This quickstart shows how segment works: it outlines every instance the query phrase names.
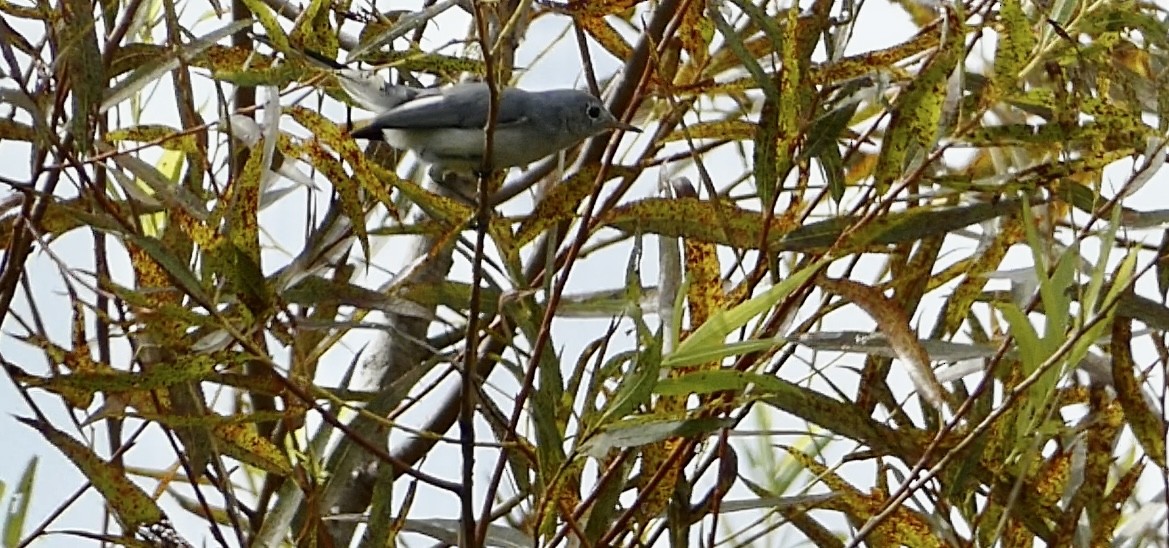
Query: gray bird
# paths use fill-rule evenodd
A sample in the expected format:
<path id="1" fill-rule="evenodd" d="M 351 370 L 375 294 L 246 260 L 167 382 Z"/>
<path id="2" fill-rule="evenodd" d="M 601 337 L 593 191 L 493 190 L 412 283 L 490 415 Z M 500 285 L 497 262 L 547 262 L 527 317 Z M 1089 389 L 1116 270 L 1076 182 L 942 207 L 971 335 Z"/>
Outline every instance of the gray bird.
<path id="1" fill-rule="evenodd" d="M 443 172 L 475 172 L 482 169 L 490 95 L 485 83 L 469 83 L 434 89 L 423 89 L 393 85 L 346 70 L 340 79 L 342 86 L 354 99 L 367 108 L 380 113 L 367 125 L 352 132 L 355 138 L 383 140 L 396 148 L 412 150 L 424 161 L 432 164 L 431 175 L 440 181 Z M 525 165 L 570 147 L 586 139 L 614 129 L 641 132 L 639 128 L 619 121 L 605 107 L 601 101 L 587 92 L 571 89 L 527 91 L 515 87 L 500 90 L 497 119 L 493 139 L 492 169 L 502 169 Z"/>

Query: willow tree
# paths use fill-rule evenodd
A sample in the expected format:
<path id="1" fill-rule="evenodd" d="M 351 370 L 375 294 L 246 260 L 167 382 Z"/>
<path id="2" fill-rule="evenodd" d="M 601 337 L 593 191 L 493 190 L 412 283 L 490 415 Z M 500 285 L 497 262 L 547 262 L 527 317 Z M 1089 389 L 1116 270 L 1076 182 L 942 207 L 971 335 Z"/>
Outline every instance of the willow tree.
<path id="1" fill-rule="evenodd" d="M 1167 25 L 1159 7 L 1125 0 L 874 4 L 810 0 L 797 6 L 744 0 L 440 1 L 384 13 L 347 0 L 196 2 L 9 0 L 0 2 L 0 71 L 4 251 L 0 282 L 6 376 L 19 396 L 6 403 L 5 435 L 35 439 L 34 459 L 16 485 L 6 538 L 27 543 L 65 535 L 137 545 L 387 545 L 421 535 L 463 545 L 875 545 L 1165 545 L 1167 293 L 1165 211 L 1154 188 L 1165 155 Z M 605 134 L 532 167 L 434 183 L 413 155 L 351 138 L 366 118 L 333 70 L 313 60 L 335 61 L 400 85 L 433 86 L 480 79 L 492 87 L 548 88 L 541 75 L 564 70 L 645 133 L 616 139 Z M 857 45 L 875 35 L 887 48 Z"/>

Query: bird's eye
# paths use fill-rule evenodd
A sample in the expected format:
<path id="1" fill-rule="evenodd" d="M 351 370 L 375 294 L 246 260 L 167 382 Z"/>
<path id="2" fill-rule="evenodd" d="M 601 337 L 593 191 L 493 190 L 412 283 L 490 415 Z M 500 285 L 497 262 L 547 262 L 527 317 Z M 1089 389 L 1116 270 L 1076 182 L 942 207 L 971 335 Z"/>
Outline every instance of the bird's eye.
<path id="1" fill-rule="evenodd" d="M 601 107 L 595 105 L 591 105 L 587 107 L 586 113 L 590 119 L 597 119 L 601 117 L 602 111 Z"/>

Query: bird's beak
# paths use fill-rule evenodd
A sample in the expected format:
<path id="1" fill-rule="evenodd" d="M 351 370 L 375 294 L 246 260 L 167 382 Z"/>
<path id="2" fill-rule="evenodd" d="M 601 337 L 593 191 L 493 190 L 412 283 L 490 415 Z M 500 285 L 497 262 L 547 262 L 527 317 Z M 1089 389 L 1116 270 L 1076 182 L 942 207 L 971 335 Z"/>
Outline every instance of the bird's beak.
<path id="1" fill-rule="evenodd" d="M 613 129 L 621 129 L 627 131 L 638 133 L 642 133 L 642 129 L 627 123 L 618 120 L 614 120 L 610 127 Z"/>

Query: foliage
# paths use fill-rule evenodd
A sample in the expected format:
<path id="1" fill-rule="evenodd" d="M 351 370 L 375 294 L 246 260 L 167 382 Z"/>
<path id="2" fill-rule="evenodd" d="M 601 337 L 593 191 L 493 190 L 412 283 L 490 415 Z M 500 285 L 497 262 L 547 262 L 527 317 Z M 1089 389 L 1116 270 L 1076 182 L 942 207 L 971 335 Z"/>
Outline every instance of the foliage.
<path id="1" fill-rule="evenodd" d="M 417 12 L 364 13 L 350 1 L 235 2 L 0 0 L 0 88 L 6 116 L 0 123 L 3 182 L 11 191 L 0 212 L 0 305 L 5 373 L 24 400 L 3 428 L 36 432 L 41 460 L 65 462 L 94 488 L 118 526 L 63 533 L 129 545 L 389 545 L 415 534 L 470 546 L 713 544 L 926 546 L 1164 545 L 1168 533 L 1146 509 L 1164 509 L 1169 262 L 1169 235 L 1148 244 L 1169 210 L 1135 204 L 1165 161 L 1169 31 L 1159 7 L 1125 0 L 882 4 L 880 12 L 910 20 L 913 31 L 884 48 L 858 48 L 855 38 L 884 27 L 867 4 L 811 0 L 793 8 L 743 0 L 480 2 L 433 2 Z M 530 47 L 533 25 L 551 20 L 574 29 L 586 82 L 605 88 L 611 110 L 646 132 L 598 138 L 508 179 L 426 185 L 410 156 L 350 138 L 345 88 L 312 55 L 392 69 L 401 81 L 443 84 L 469 73 L 494 85 L 529 83 L 516 75 L 516 46 Z M 51 486 L 35 459 L 20 477 L 4 527 L 6 545 L 26 545 L 61 529 L 28 505 Z M 472 32 L 452 48 L 436 37 L 465 22 Z M 382 284 L 386 248 L 404 266 Z M 46 298 L 44 287 L 63 287 L 65 299 Z"/>

